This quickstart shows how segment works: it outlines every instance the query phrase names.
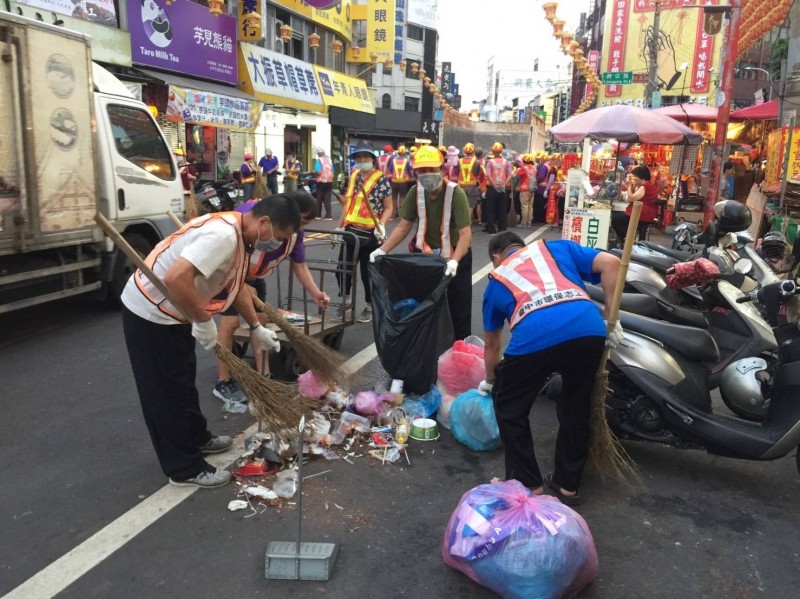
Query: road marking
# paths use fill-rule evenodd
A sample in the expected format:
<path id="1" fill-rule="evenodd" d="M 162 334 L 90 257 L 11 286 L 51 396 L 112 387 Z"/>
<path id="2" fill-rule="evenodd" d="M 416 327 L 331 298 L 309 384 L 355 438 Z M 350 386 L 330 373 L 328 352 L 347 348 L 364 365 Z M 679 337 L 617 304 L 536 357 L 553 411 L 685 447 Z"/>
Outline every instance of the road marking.
<path id="1" fill-rule="evenodd" d="M 96 533 L 5 595 L 3 599 L 49 598 L 56 595 L 112 554 L 200 489 L 196 487 L 176 487 L 168 484 L 163 487 Z M 219 468 L 228 468 L 244 452 L 244 440 L 257 432 L 258 426 L 254 424 L 235 437 L 232 449 L 224 455 L 207 456 L 207 462 Z M 349 359 L 343 366 L 351 373 L 357 372 L 378 355 L 374 342 Z M 489 263 L 471 276 L 473 286 L 486 276 L 494 267 Z M 523 240 L 527 245 L 542 235 L 548 229 L 544 225 Z M 225 457 L 233 455 L 237 458 Z"/>

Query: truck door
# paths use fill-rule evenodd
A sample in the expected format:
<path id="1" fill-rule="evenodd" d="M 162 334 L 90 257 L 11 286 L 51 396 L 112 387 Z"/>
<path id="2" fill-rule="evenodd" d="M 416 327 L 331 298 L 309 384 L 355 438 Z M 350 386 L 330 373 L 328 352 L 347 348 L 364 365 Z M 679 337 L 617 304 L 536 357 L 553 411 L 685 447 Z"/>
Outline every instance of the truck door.
<path id="1" fill-rule="evenodd" d="M 109 217 L 122 221 L 163 216 L 168 209 L 180 214 L 183 210 L 182 184 L 169 148 L 157 124 L 141 104 L 133 102 L 129 104 L 117 98 L 98 95 L 98 128 L 105 128 L 105 133 L 98 131 L 101 148 L 101 177 L 109 202 Z"/>

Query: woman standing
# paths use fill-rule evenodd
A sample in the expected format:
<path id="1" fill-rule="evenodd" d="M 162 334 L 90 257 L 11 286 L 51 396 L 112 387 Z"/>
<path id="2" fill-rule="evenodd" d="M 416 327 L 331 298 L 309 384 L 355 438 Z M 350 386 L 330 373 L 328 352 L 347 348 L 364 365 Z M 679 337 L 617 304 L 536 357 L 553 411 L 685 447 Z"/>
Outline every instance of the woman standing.
<path id="1" fill-rule="evenodd" d="M 624 213 L 612 213 L 612 227 L 618 237 L 620 245 L 624 242 L 634 201 L 642 201 L 642 208 L 640 216 L 640 224 L 638 228 L 639 238 L 643 237 L 648 225 L 652 224 L 657 217 L 659 212 L 658 199 L 659 199 L 657 186 L 651 180 L 651 174 L 648 167 L 640 165 L 633 168 L 627 179 L 628 189 L 626 200 L 629 204 Z"/>

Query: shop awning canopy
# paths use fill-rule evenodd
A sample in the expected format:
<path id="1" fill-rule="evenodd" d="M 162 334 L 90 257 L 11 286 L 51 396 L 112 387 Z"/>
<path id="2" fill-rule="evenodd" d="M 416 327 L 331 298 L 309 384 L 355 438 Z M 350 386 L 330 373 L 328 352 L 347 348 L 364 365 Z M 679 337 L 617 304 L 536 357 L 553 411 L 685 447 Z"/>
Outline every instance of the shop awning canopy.
<path id="1" fill-rule="evenodd" d="M 752 106 L 731 112 L 730 117 L 730 121 L 744 121 L 749 120 L 753 121 L 764 120 L 778 120 L 779 101 L 776 99 L 757 105 Z"/>
<path id="2" fill-rule="evenodd" d="M 700 144 L 704 140 L 701 135 L 670 117 L 659 114 L 655 111 L 626 105 L 618 105 L 594 109 L 574 116 L 549 129 L 556 141 L 568 143 L 580 143 L 584 138 L 601 139 L 615 139 L 622 142 L 635 142 L 668 145 L 673 144 Z"/>
<path id="3" fill-rule="evenodd" d="M 136 67 L 136 69 L 152 79 L 159 81 L 165 84 L 200 91 L 213 93 L 239 99 L 254 101 L 253 95 L 244 93 L 235 87 L 229 86 L 223 84 L 193 79 L 174 74 L 154 70 L 141 67 Z"/>
<path id="4" fill-rule="evenodd" d="M 703 123 L 716 122 L 718 109 L 699 103 L 682 103 L 678 104 L 665 106 L 652 111 L 669 117 L 687 124 L 692 122 Z"/>

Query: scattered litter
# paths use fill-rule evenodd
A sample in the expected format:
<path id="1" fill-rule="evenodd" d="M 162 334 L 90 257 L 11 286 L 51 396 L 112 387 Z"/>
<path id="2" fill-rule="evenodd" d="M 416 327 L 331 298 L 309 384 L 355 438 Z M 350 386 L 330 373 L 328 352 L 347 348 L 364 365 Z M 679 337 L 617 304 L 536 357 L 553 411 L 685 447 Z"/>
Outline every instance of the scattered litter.
<path id="1" fill-rule="evenodd" d="M 340 510 L 344 510 L 345 509 L 341 506 L 335 503 L 334 502 L 334 506 Z"/>
<path id="2" fill-rule="evenodd" d="M 331 472 L 331 470 L 326 470 L 321 472 L 310 475 L 303 477 L 303 479 L 304 481 L 311 478 L 325 474 Z"/>
<path id="3" fill-rule="evenodd" d="M 243 500 L 233 500 L 228 503 L 227 509 L 231 511 L 236 511 L 244 509 L 248 509 L 249 503 Z"/>

